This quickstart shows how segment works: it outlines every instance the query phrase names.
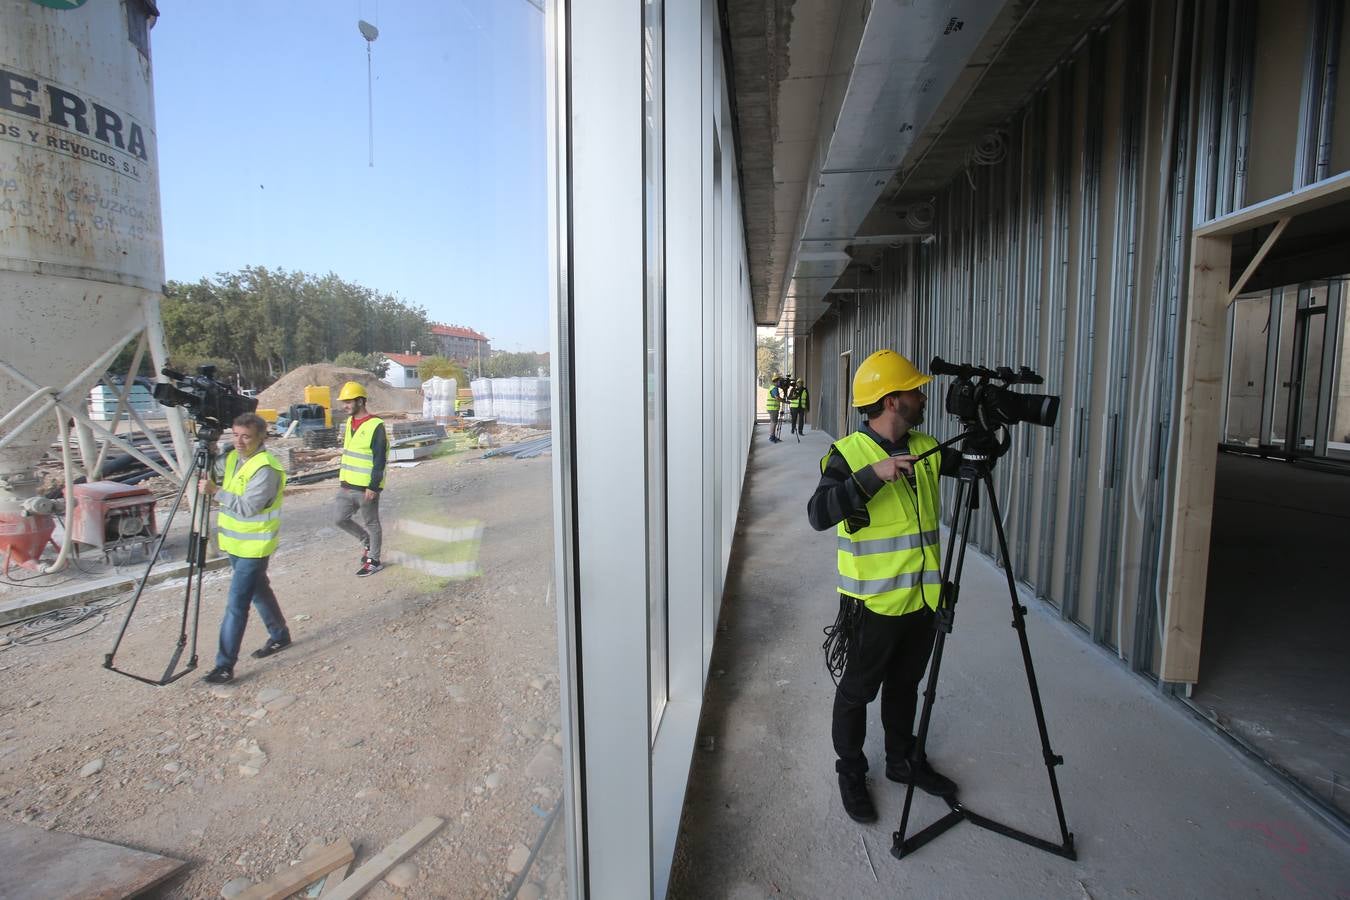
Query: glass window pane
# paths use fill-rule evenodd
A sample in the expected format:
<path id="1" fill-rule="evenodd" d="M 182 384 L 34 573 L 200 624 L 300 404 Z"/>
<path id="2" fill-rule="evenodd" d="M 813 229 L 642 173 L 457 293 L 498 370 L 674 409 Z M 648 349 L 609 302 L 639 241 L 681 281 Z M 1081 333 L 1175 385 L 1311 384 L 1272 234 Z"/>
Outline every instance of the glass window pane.
<path id="1" fill-rule="evenodd" d="M 650 643 L 651 657 L 651 735 L 655 737 L 668 693 L 668 663 L 666 453 L 665 273 L 664 62 L 663 3 L 659 0 L 645 0 L 643 7 L 643 91 L 644 203 L 646 270 L 647 486 Z"/>
<path id="2" fill-rule="evenodd" d="M 108 605 L 86 620 L 55 622 L 49 640 L 5 647 L 5 691 L 40 708 L 41 727 L 0 728 L 0 793 L 17 820 L 194 861 L 165 895 L 214 898 L 234 878 L 260 883 L 319 843 L 350 840 L 360 865 L 431 815 L 445 823 L 407 859 L 420 870 L 410 896 L 445 896 L 568 895 L 563 733 L 553 552 L 552 406 L 553 396 L 546 49 L 550 35 L 543 0 L 458 3 L 173 3 L 153 19 L 136 3 L 6 4 L 0 46 L 6 69 L 65 90 L 110 138 L 88 158 L 57 149 L 57 127 L 35 120 L 33 142 L 0 142 L 0 188 L 19 171 L 31 176 L 0 199 L 32 210 L 60 198 L 63 220 L 94 243 L 77 251 L 119 271 L 45 275 L 44 294 L 72 298 L 65 336 L 34 329 L 22 342 L 61 347 L 72 379 L 151 309 L 150 350 L 135 337 L 108 366 L 109 386 L 137 385 L 135 420 L 101 394 L 94 405 L 157 469 L 113 446 L 93 487 L 129 492 L 138 506 L 109 507 L 64 571 L 0 585 L 0 602 L 145 571 L 154 529 L 165 530 L 164 550 L 115 654 L 116 667 L 158 681 L 177 644 L 185 599 L 190 500 L 168 521 L 181 479 L 157 474 L 176 463 L 170 423 L 184 410 L 208 461 L 207 420 L 225 433 L 216 450 L 239 477 L 217 479 L 194 671 L 157 690 L 97 666 L 131 605 Z M 155 379 L 163 362 L 194 378 L 213 365 L 215 382 L 184 381 L 177 407 L 162 408 L 134 378 Z M 65 490 L 58 450 L 33 463 L 46 488 Z M 245 393 L 268 424 L 232 424 Z M 111 295 L 141 285 L 129 305 Z"/>

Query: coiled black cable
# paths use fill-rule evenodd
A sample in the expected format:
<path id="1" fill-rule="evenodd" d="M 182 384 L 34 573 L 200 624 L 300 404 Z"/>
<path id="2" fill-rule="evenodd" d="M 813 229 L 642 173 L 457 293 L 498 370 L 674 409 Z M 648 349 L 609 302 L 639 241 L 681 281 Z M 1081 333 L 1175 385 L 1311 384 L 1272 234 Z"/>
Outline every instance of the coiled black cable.
<path id="1" fill-rule="evenodd" d="M 825 655 L 826 668 L 836 686 L 843 673 L 852 648 L 857 641 L 862 623 L 861 601 L 847 595 L 839 594 L 840 606 L 836 619 L 833 624 L 822 629 L 826 637 L 822 645 Z"/>

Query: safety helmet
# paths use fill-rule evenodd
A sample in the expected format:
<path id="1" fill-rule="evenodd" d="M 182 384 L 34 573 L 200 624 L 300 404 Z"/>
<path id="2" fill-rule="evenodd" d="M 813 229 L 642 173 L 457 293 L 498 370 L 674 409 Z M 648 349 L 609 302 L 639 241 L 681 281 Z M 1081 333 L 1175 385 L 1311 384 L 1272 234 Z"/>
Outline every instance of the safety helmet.
<path id="1" fill-rule="evenodd" d="M 367 392 L 363 385 L 355 381 L 348 381 L 342 387 L 339 393 L 339 401 L 346 401 L 353 400 L 357 398 L 368 398 Z"/>
<path id="2" fill-rule="evenodd" d="M 853 407 L 858 408 L 869 406 L 892 392 L 912 390 L 932 381 L 931 376 L 921 373 L 908 359 L 889 349 L 883 349 L 875 352 L 866 358 L 858 368 L 853 379 Z"/>

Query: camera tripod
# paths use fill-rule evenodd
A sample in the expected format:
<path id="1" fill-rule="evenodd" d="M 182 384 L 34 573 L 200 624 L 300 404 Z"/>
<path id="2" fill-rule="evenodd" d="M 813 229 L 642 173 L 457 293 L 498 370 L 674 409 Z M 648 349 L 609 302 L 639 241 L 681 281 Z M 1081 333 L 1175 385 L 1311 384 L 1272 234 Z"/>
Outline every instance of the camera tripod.
<path id="1" fill-rule="evenodd" d="M 985 486 L 999 544 L 1000 559 L 1006 576 L 1013 614 L 1012 626 L 1017 632 L 1062 840 L 1058 844 L 1026 833 L 973 812 L 954 797 L 945 799 L 950 808 L 947 814 L 910 837 L 906 837 L 915 785 L 913 778 L 908 785 L 899 830 L 893 833 L 892 856 L 902 859 L 963 820 L 1070 860 L 1076 859 L 1073 834 L 1068 831 L 1054 767 L 1063 764 L 1063 758 L 1052 751 L 1025 628 L 1026 607 L 1019 603 L 1005 534 L 991 475 L 993 461 L 1008 447 L 1008 442 L 996 443 L 991 436 L 968 432 L 928 452 L 924 456 L 964 439 L 954 511 L 954 518 L 942 571 L 942 584 L 935 622 L 936 634 L 916 741 L 909 758 L 912 772 L 925 758 L 925 750 L 947 635 L 953 631 L 954 607 L 957 602 L 973 512 L 978 508 L 980 483 Z"/>
<path id="2" fill-rule="evenodd" d="M 199 426 L 192 463 L 188 467 L 153 552 L 139 581 L 124 619 L 111 649 L 104 657 L 104 668 L 148 684 L 162 686 L 170 684 L 194 670 L 198 663 L 197 642 L 205 559 L 209 541 L 210 501 L 200 492 L 198 477 L 212 472 L 217 453 L 215 445 L 220 436 L 220 430 Z M 190 489 L 192 493 L 190 503 L 193 518 L 189 530 L 186 560 L 188 568 L 177 643 L 162 676 L 156 680 L 115 667 L 114 659 L 155 564 L 162 550 L 173 520 Z M 186 667 L 174 673 L 188 646 L 188 630 L 189 612 L 191 616 L 191 647 Z"/>

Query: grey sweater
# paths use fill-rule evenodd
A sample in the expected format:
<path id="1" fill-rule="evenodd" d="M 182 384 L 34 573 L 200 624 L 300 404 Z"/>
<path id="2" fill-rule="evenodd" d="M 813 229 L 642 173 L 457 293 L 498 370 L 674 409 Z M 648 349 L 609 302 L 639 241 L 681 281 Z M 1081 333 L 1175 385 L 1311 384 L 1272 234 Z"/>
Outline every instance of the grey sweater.
<path id="1" fill-rule="evenodd" d="M 262 466 L 250 479 L 242 495 L 230 494 L 219 492 L 214 496 L 221 508 L 237 518 L 258 515 L 273 502 L 281 486 L 281 475 L 270 466 Z M 216 459 L 213 467 L 212 480 L 218 484 L 222 483 L 225 475 L 225 463 L 228 453 L 221 453 Z M 237 465 L 242 466 L 246 460 L 241 455 Z M 264 452 L 265 448 L 260 447 L 258 453 Z"/>

